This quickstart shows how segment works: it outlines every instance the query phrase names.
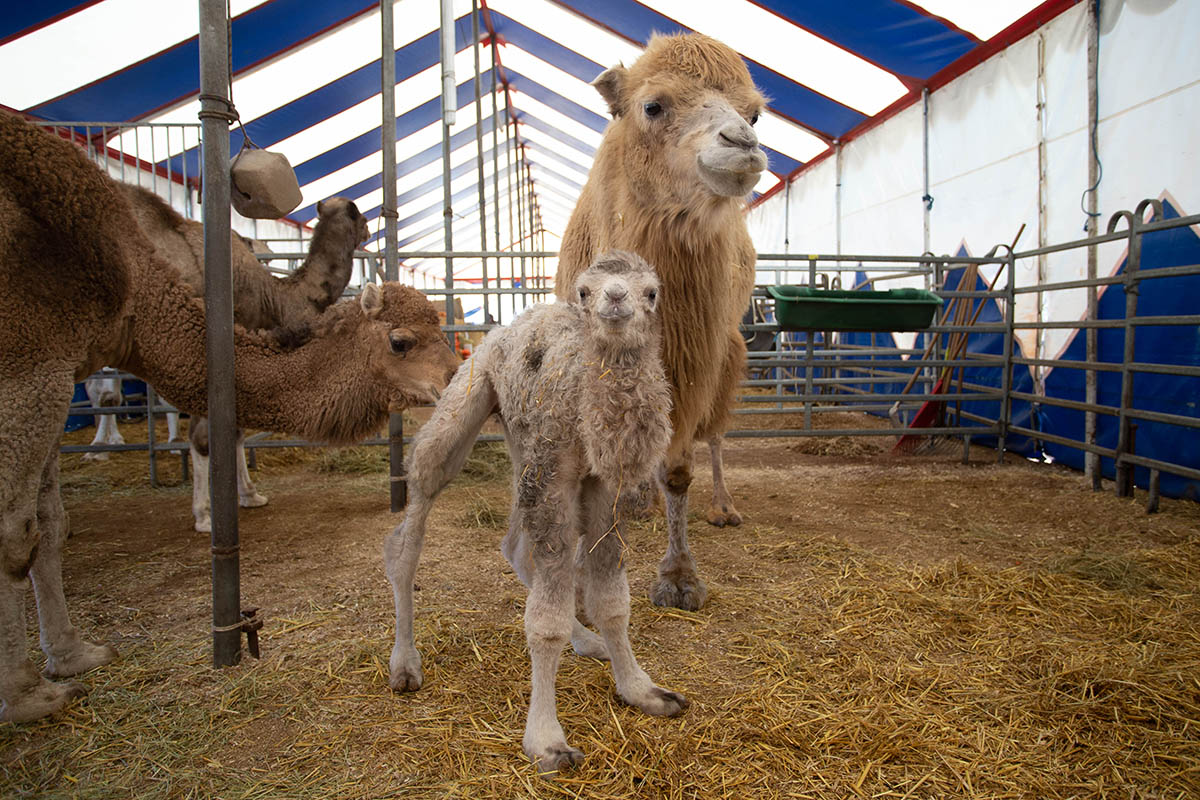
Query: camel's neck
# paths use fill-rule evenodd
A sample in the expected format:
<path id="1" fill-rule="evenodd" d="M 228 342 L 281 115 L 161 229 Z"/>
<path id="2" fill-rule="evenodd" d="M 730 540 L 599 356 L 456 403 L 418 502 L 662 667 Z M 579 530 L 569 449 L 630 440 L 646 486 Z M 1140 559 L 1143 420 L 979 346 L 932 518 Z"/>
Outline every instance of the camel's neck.
<path id="1" fill-rule="evenodd" d="M 369 368 L 347 348 L 337 346 L 343 338 L 315 338 L 294 350 L 282 350 L 259 335 L 235 328 L 235 399 L 239 426 L 295 434 L 312 440 L 345 442 L 356 440 L 377 429 L 386 416 L 387 401 L 368 380 Z M 163 275 L 171 271 L 144 267 L 135 283 L 134 310 L 130 344 L 115 362 L 146 380 L 182 411 L 203 416 L 207 411 L 206 321 L 203 305 L 189 290 Z M 348 430 L 342 420 L 361 420 L 363 424 Z M 341 413 L 346 402 L 355 405 L 354 413 Z"/>
<path id="2" fill-rule="evenodd" d="M 586 347 L 583 359 L 585 372 L 581 385 L 580 402 L 581 432 L 591 470 L 612 487 L 633 491 L 641 481 L 648 479 L 663 457 L 670 438 L 670 392 L 659 356 L 660 342 L 655 335 L 645 346 L 634 348 L 617 348 L 591 344 Z"/>
<path id="3" fill-rule="evenodd" d="M 309 253 L 302 266 L 286 279 L 320 312 L 338 300 L 351 277 L 355 245 L 347 242 L 349 237 L 333 233 L 327 226 L 318 224 L 309 248 Z"/>

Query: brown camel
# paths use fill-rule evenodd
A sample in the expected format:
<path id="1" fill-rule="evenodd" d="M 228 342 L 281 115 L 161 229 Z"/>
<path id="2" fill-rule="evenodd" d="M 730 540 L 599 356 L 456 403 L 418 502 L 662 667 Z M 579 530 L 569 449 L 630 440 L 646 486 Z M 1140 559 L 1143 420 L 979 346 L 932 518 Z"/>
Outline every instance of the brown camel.
<path id="1" fill-rule="evenodd" d="M 0 113 L 0 720 L 32 720 L 54 712 L 83 690 L 79 683 L 46 681 L 28 658 L 24 617 L 26 580 L 33 579 L 47 677 L 68 677 L 112 660 L 115 650 L 86 642 L 69 621 L 61 577 L 63 513 L 58 484 L 58 447 L 75 383 L 106 364 L 140 375 L 189 414 L 206 412 L 205 309 L 140 231 L 124 193 L 75 146 L 8 113 Z M 289 342 L 235 328 L 236 400 L 239 425 L 296 434 L 317 441 L 352 442 L 380 428 L 389 411 L 436 399 L 459 363 L 446 344 L 434 307 L 413 288 L 391 284 L 367 287 L 360 300 L 341 303 L 329 309 L 309 332 L 293 332 Z"/>
<path id="2" fill-rule="evenodd" d="M 352 275 L 354 250 L 370 236 L 366 220 L 351 200 L 339 197 L 318 203 L 318 218 L 305 262 L 293 274 L 280 278 L 273 275 L 256 259 L 251 241 L 235 235 L 232 241 L 234 321 L 249 330 L 302 327 L 314 323 L 323 311 L 340 298 Z M 166 261 L 176 268 L 198 297 L 204 294 L 203 223 L 184 218 L 154 193 L 138 186 L 121 185 L 128 195 L 140 227 Z M 211 532 L 210 497 L 208 483 L 208 418 L 194 418 L 189 428 L 193 481 L 193 514 L 196 531 Z M 268 502 L 251 481 L 242 444 L 244 433 L 238 430 L 237 483 L 241 507 L 260 507 Z"/>
<path id="3" fill-rule="evenodd" d="M 755 251 L 743 217 L 744 200 L 767 164 L 752 127 L 765 104 L 742 61 L 733 50 L 702 34 L 655 36 L 633 66 L 606 69 L 593 83 L 608 104 L 612 117 L 563 238 L 555 286 L 562 299 L 598 252 L 613 249 L 633 251 L 655 265 L 662 283 L 663 359 L 672 390 L 672 439 L 660 484 L 665 487 L 668 543 L 650 599 L 657 604 L 693 609 L 703 606 L 707 593 L 687 545 L 687 491 L 691 481 L 693 442 L 708 439 L 713 446 L 714 496 L 707 518 L 714 525 L 741 523 L 722 479 L 720 442 L 745 364 L 745 345 L 737 329 L 753 288 Z"/>

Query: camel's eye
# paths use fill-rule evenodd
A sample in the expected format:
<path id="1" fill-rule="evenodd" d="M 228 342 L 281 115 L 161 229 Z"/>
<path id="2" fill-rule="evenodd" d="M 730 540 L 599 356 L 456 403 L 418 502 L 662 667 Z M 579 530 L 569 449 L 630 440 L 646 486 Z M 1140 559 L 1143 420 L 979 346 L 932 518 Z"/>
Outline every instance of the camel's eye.
<path id="1" fill-rule="evenodd" d="M 662 111 L 662 107 L 661 104 L 655 101 L 651 101 L 644 104 L 643 109 L 647 117 L 652 119 L 660 115 Z"/>
<path id="2" fill-rule="evenodd" d="M 651 288 L 647 293 L 647 297 L 649 301 L 652 305 L 656 302 L 657 298 L 657 290 Z"/>
<path id="3" fill-rule="evenodd" d="M 587 299 L 591 291 L 586 287 L 581 287 L 578 291 L 579 298 L 581 302 L 586 302 Z"/>
<path id="4" fill-rule="evenodd" d="M 404 355 L 416 347 L 417 339 L 415 335 L 408 331 L 402 330 L 392 330 L 389 335 L 389 339 L 392 352 L 399 355 Z"/>
<path id="5" fill-rule="evenodd" d="M 752 126 L 756 124 L 760 117 L 759 112 L 755 112 L 750 119 L 750 123 Z"/>

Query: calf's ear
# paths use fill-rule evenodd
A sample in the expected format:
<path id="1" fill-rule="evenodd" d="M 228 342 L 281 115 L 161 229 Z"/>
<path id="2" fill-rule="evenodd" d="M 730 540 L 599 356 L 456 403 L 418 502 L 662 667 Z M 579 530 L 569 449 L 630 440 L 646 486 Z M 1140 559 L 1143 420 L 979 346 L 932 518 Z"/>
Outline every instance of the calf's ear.
<path id="1" fill-rule="evenodd" d="M 368 318 L 374 318 L 382 311 L 383 307 L 382 293 L 380 288 L 377 284 L 367 283 L 363 288 L 360 298 L 361 307 Z"/>
<path id="2" fill-rule="evenodd" d="M 627 70 L 619 64 L 606 70 L 597 77 L 592 83 L 607 104 L 613 118 L 617 118 L 621 112 Z"/>

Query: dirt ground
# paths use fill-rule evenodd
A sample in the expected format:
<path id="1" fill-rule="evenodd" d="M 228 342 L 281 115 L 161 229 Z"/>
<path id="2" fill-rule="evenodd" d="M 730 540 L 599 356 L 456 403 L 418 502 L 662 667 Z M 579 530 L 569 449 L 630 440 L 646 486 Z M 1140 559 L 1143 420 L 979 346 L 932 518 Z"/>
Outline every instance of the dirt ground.
<path id="1" fill-rule="evenodd" d="M 696 614 L 652 607 L 646 599 L 664 543 L 661 517 L 634 524 L 627 535 L 634 650 L 657 682 L 688 695 L 693 705 L 676 720 L 651 719 L 617 703 L 603 663 L 566 655 L 560 675 L 559 711 L 569 741 L 588 755 L 578 773 L 541 781 L 520 752 L 529 676 L 521 625 L 525 592 L 497 551 L 507 515 L 508 475 L 500 447 L 483 447 L 435 508 L 418 576 L 417 637 L 427 668 L 423 690 L 397 697 L 386 686 L 392 600 L 381 566 L 381 542 L 399 518 L 388 511 L 385 451 L 261 451 L 256 481 L 270 504 L 240 513 L 243 605 L 263 609 L 262 658 L 220 672 L 209 667 L 209 542 L 191 528 L 190 485 L 179 485 L 178 457 L 160 461 L 161 489 L 149 489 L 144 454 L 118 454 L 106 465 L 63 456 L 64 499 L 74 532 L 65 555 L 65 582 L 75 623 L 94 639 L 115 645 L 121 658 L 82 677 L 91 694 L 50 720 L 23 726 L 0 725 L 0 796 L 7 797 L 1009 797 L 1197 797 L 1200 779 L 1200 505 L 1166 499 L 1159 514 L 1146 515 L 1143 500 L 1092 492 L 1079 473 L 973 449 L 965 466 L 958 451 L 931 457 L 893 456 L 890 437 L 853 439 L 738 439 L 727 442 L 727 482 L 746 520 L 740 528 L 715 529 L 703 521 L 711 483 L 706 448 L 698 447 L 690 527 L 692 548 L 711 592 L 707 606 Z M 829 428 L 860 422 L 863 417 L 838 414 L 821 420 Z"/>

